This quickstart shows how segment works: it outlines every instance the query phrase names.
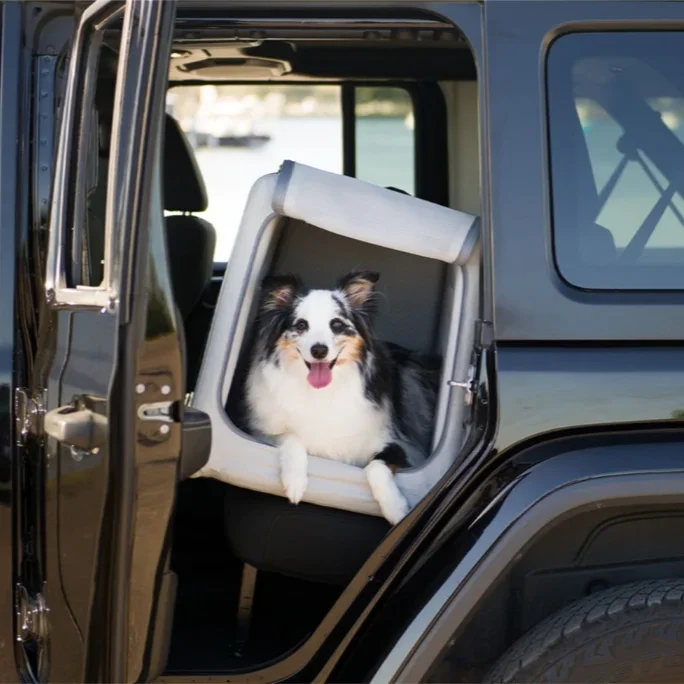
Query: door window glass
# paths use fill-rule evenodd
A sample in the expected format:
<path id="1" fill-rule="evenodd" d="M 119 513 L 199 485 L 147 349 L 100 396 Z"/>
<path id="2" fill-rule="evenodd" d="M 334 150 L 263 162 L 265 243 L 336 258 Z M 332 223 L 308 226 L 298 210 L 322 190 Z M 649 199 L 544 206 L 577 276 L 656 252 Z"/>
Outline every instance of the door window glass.
<path id="1" fill-rule="evenodd" d="M 104 276 L 105 250 L 105 220 L 107 204 L 107 181 L 110 143 L 116 84 L 117 55 L 108 45 L 110 38 L 111 26 L 120 31 L 120 19 L 114 14 L 109 22 L 87 31 L 85 35 L 82 91 L 76 100 L 76 117 L 73 142 L 74 153 L 71 158 L 71 174 L 74 179 L 73 190 L 70 194 L 68 239 L 70 263 L 67 272 L 71 287 L 85 286 L 96 287 L 102 283 Z"/>

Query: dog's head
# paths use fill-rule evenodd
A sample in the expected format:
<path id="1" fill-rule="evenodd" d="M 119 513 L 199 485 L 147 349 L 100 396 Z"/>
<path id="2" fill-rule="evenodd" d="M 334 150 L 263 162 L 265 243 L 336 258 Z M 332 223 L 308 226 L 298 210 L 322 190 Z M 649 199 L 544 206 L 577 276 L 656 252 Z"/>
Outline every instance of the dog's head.
<path id="1" fill-rule="evenodd" d="M 322 389 L 334 381 L 334 368 L 364 361 L 371 341 L 371 321 L 375 308 L 375 285 L 380 275 L 369 271 L 355 271 L 340 278 L 335 290 L 312 290 L 304 294 L 300 280 L 293 276 L 268 277 L 263 283 L 264 293 L 260 314 L 260 332 L 267 352 L 294 372 L 300 372 L 315 389 Z"/>

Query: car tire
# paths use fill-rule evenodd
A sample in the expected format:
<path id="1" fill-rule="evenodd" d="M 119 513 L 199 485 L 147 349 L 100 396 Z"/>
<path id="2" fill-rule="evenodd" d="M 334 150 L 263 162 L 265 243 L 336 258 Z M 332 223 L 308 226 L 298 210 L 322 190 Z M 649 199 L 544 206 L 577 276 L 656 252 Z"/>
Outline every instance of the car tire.
<path id="1" fill-rule="evenodd" d="M 684 578 L 646 581 L 623 585 L 592 594 L 571 604 L 534 627 L 505 654 L 483 680 L 498 683 L 521 682 L 632 682 L 641 684 L 655 682 L 684 682 Z"/>

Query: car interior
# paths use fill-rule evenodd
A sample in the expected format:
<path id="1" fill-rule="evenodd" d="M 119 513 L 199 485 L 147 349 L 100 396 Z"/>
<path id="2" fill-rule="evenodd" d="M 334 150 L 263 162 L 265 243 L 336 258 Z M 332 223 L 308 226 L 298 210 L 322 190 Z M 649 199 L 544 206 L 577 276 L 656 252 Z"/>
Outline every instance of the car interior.
<path id="1" fill-rule="evenodd" d="M 416 350 L 436 352 L 442 357 L 444 381 L 468 370 L 479 309 L 480 253 L 476 246 L 464 259 L 420 255 L 391 245 L 391 225 L 381 227 L 375 240 L 356 239 L 286 212 L 278 217 L 260 257 L 251 260 L 239 251 L 255 244 L 268 207 L 259 207 L 258 189 L 278 178 L 280 167 L 258 181 L 250 198 L 235 198 L 246 205 L 230 261 L 214 260 L 221 225 L 202 216 L 212 200 L 190 139 L 177 119 L 166 113 L 163 152 L 164 204 L 169 265 L 174 294 L 185 334 L 188 404 L 204 409 L 208 392 L 218 383 L 225 387 L 223 418 L 232 425 L 231 459 L 241 459 L 234 447 L 270 449 L 247 438 L 233 407 L 245 372 L 256 284 L 245 298 L 230 283 L 230 273 L 247 273 L 255 284 L 266 273 L 295 271 L 310 285 L 328 285 L 348 268 L 359 264 L 380 271 L 384 301 L 377 324 L 382 338 Z M 226 674 L 257 670 L 290 654 L 313 633 L 357 571 L 387 533 L 389 525 L 370 504 L 351 504 L 340 494 L 333 505 L 305 501 L 294 507 L 278 492 L 237 480 L 228 473 L 226 477 L 196 477 L 180 482 L 170 537 L 170 566 L 178 579 L 172 631 L 165 671 L 170 675 Z M 344 175 L 354 177 L 353 89 L 367 85 L 401 87 L 410 93 L 414 117 L 414 192 L 406 195 L 393 188 L 374 188 L 380 203 L 401 198 L 420 221 L 425 202 L 438 206 L 457 229 L 460 219 L 476 226 L 480 208 L 479 119 L 475 61 L 466 39 L 456 27 L 430 15 L 390 16 L 372 32 L 354 28 L 353 15 L 330 21 L 269 22 L 265 9 L 251 25 L 246 19 L 226 21 L 217 9 L 210 15 L 178 13 L 169 72 L 169 91 L 211 83 L 223 86 L 260 83 L 276 89 L 283 84 L 322 83 L 341 88 Z M 103 42 L 94 112 L 100 133 L 96 166 L 91 176 L 86 209 L 86 246 L 81 252 L 93 266 L 102 263 L 96 237 L 102 234 L 103 196 L 118 47 L 115 34 Z M 444 390 L 435 424 L 435 454 L 442 448 L 442 463 L 429 480 L 421 475 L 416 501 L 459 459 L 464 441 L 465 394 Z M 220 334 L 236 311 L 244 313 L 244 329 L 230 349 L 221 349 Z M 215 372 L 230 354 L 232 367 L 229 380 Z M 228 432 L 215 432 L 213 450 L 221 447 Z M 363 223 L 366 204 L 356 210 Z"/>

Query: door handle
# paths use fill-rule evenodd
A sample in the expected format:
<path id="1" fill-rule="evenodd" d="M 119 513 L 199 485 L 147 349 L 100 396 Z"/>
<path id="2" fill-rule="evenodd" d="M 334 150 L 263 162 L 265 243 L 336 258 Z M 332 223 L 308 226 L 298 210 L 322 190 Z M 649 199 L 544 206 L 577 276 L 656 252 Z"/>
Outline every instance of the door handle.
<path id="1" fill-rule="evenodd" d="M 108 437 L 108 422 L 106 416 L 98 414 L 87 408 L 79 409 L 72 406 L 65 406 L 46 412 L 44 419 L 44 429 L 47 434 L 57 440 L 83 450 L 91 450 L 103 444 Z"/>

